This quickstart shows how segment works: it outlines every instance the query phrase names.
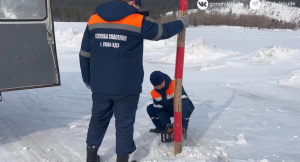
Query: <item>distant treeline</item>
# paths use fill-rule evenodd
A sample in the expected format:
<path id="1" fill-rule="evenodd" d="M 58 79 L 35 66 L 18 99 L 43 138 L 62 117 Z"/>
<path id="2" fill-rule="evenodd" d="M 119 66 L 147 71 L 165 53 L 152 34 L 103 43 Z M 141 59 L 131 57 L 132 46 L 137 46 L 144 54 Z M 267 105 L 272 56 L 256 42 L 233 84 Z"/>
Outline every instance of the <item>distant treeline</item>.
<path id="1" fill-rule="evenodd" d="M 52 0 L 53 12 L 53 16 L 55 21 L 77 21 L 84 22 L 88 21 L 89 17 L 95 12 L 96 7 L 103 3 L 113 0 Z M 179 7 L 179 0 L 143 0 L 143 10 L 147 10 L 151 12 L 151 17 L 155 18 L 159 18 L 165 14 L 166 12 L 173 11 L 177 11 Z M 189 8 L 197 8 L 197 0 L 189 0 Z"/>
<path id="2" fill-rule="evenodd" d="M 259 15 L 245 15 L 241 14 L 239 15 L 231 13 L 227 14 L 215 13 L 208 13 L 201 11 L 199 12 L 190 14 L 190 25 L 195 26 L 197 26 L 202 25 L 207 26 L 211 25 L 216 26 L 224 25 L 229 26 L 237 26 L 248 27 L 253 28 L 251 27 L 256 27 L 259 29 L 263 28 L 266 29 L 299 29 L 300 22 L 285 22 L 273 19 L 270 18 L 265 16 Z M 158 20 L 162 23 L 168 22 L 176 20 L 176 16 L 172 15 L 168 15 Z"/>
<path id="3" fill-rule="evenodd" d="M 112 0 L 51 0 L 53 8 L 53 15 L 55 21 L 64 21 L 87 22 L 90 16 L 94 13 L 97 6 L 103 3 L 107 2 Z M 152 18 L 158 19 L 164 16 L 164 14 L 170 11 L 177 11 L 179 7 L 179 0 L 143 0 L 143 10 L 149 10 Z M 231 2 L 229 1 L 241 2 L 245 4 L 249 4 L 250 0 L 207 0 L 210 2 Z M 300 0 L 269 0 L 275 2 L 283 2 L 281 1 L 290 2 L 295 2 L 297 7 L 300 7 Z M 197 0 L 189 0 L 189 9 L 197 9 Z"/>

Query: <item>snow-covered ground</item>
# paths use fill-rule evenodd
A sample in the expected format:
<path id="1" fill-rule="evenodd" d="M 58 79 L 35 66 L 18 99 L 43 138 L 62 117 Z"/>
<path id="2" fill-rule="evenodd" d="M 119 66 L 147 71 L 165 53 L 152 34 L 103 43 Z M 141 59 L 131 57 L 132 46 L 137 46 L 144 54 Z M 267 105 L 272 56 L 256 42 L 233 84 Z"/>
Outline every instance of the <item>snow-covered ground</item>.
<path id="1" fill-rule="evenodd" d="M 160 143 L 160 136 L 148 132 L 153 126 L 146 112 L 147 105 L 151 103 L 150 92 L 153 88 L 149 80 L 150 73 L 155 70 L 160 70 L 173 77 L 175 68 L 174 61 L 176 42 L 176 38 L 155 42 L 145 41 L 145 48 L 144 63 L 145 77 L 136 120 L 134 137 L 137 145 L 137 150 L 130 158 L 143 162 L 165 162 L 169 161 L 184 162 L 214 162 L 219 161 L 242 162 L 298 162 L 300 158 L 300 117 L 299 99 L 300 91 L 300 31 L 242 29 L 238 27 L 189 27 L 187 31 L 186 44 L 187 45 L 183 84 L 196 108 L 192 115 L 188 135 L 188 140 L 183 142 L 183 151 L 179 156 L 173 157 L 173 144 Z M 4 93 L 4 100 L 0 105 L 0 162 L 80 162 L 85 161 L 85 140 L 91 112 L 91 93 L 82 82 L 79 64 L 78 55 L 81 39 L 86 23 L 55 23 L 58 51 L 58 56 L 62 82 L 60 87 L 29 90 Z M 115 136 L 114 119 L 112 119 L 99 153 L 103 161 L 111 162 L 115 161 Z"/>

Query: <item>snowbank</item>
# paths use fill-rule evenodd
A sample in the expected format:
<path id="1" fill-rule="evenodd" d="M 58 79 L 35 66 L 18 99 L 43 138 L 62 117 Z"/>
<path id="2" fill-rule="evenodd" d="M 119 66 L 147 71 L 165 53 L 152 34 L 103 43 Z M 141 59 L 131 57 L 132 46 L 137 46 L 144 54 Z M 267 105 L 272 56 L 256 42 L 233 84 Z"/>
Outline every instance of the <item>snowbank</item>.
<path id="1" fill-rule="evenodd" d="M 290 82 L 300 84 L 300 70 L 292 72 L 292 76 L 289 80 Z"/>
<path id="2" fill-rule="evenodd" d="M 283 60 L 289 58 L 289 54 L 290 55 L 296 51 L 286 47 L 276 46 L 270 46 L 263 48 L 258 50 L 258 51 L 254 53 L 254 55 L 250 60 L 253 62 L 263 62 L 274 63 L 272 62 Z"/>
<path id="3" fill-rule="evenodd" d="M 300 85 L 300 70 L 295 71 L 291 72 L 291 74 L 286 78 L 279 81 L 278 83 L 284 85 Z"/>
<path id="4" fill-rule="evenodd" d="M 69 29 L 61 31 L 62 30 L 58 30 L 55 32 L 56 42 L 57 46 L 60 47 L 67 47 L 71 48 L 74 47 L 79 48 L 81 45 L 82 40 L 83 36 L 83 33 L 79 33 L 76 29 L 70 28 Z"/>
<path id="5" fill-rule="evenodd" d="M 236 53 L 229 51 L 224 51 L 217 49 L 215 45 L 211 44 L 211 45 L 206 43 L 203 38 L 200 38 L 192 42 L 186 46 L 185 57 L 185 59 L 184 57 L 186 63 L 191 63 L 204 62 L 214 60 L 225 56 L 232 55 L 236 54 Z M 176 59 L 176 53 L 172 53 L 156 61 L 175 63 Z"/>
<path id="6" fill-rule="evenodd" d="M 169 39 L 164 40 L 156 41 L 145 40 L 144 43 L 144 48 L 147 49 L 152 49 L 163 48 L 173 46 L 175 46 L 177 42 L 177 36 L 175 36 Z"/>

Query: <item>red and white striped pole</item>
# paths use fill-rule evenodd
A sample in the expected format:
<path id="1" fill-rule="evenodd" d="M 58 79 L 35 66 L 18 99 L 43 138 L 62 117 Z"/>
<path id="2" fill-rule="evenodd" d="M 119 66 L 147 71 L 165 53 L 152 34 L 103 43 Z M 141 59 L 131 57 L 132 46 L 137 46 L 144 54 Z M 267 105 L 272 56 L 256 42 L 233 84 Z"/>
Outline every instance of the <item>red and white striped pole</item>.
<path id="1" fill-rule="evenodd" d="M 174 147 L 175 155 L 176 155 L 182 152 L 182 80 L 183 74 L 184 58 L 185 44 L 186 28 L 184 28 L 184 30 L 178 35 L 177 46 L 176 66 L 175 71 L 175 85 L 174 106 Z M 179 15 L 179 17 L 184 17 L 187 13 L 188 4 L 188 0 L 180 0 Z"/>

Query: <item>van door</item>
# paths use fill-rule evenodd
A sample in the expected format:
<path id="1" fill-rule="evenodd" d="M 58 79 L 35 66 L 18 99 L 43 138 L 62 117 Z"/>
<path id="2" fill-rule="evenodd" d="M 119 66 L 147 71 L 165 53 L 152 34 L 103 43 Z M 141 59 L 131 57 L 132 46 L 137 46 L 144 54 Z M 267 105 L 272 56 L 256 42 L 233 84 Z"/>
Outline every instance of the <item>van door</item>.
<path id="1" fill-rule="evenodd" d="M 52 18 L 51 7 L 50 0 L 1 0 L 0 3 L 0 92 L 37 88 L 56 86 L 60 86 L 60 79 L 56 48 L 54 30 L 54 26 Z"/>

